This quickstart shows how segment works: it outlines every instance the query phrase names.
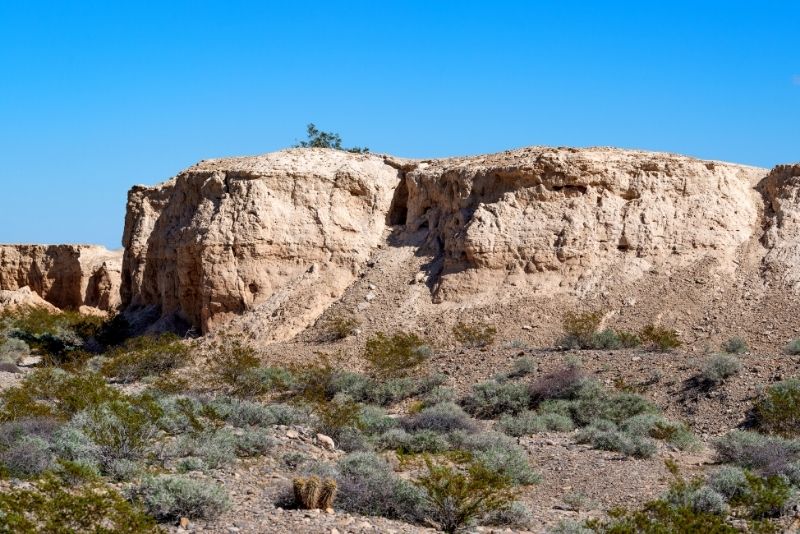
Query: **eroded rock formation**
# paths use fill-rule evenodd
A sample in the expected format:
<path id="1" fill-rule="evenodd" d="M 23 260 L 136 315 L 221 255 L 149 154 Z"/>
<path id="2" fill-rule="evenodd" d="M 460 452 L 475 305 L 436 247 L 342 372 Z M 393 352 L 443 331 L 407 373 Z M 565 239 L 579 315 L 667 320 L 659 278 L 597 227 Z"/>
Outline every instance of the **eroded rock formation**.
<path id="1" fill-rule="evenodd" d="M 108 311 L 115 310 L 119 305 L 122 251 L 109 251 L 103 247 L 87 245 L 0 245 L 0 290 L 14 291 L 27 287 L 46 301 L 59 308 L 76 310 L 82 307 L 90 307 Z"/>
<path id="2" fill-rule="evenodd" d="M 287 322 L 301 328 L 347 288 L 374 247 L 383 242 L 386 217 L 398 179 L 398 171 L 375 155 L 358 155 L 332 150 L 295 149 L 257 157 L 204 161 L 156 188 L 137 186 L 130 190 L 123 242 L 125 247 L 122 293 L 124 303 L 131 312 L 155 307 L 164 321 L 181 321 L 204 332 L 234 315 L 271 302 L 291 300 L 295 305 Z"/>

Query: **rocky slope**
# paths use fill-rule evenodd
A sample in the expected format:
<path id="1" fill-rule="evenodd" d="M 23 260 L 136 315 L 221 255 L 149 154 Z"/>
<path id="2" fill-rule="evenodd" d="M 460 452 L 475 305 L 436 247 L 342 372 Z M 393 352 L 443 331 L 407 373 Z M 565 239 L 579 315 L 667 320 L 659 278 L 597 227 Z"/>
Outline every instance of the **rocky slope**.
<path id="1" fill-rule="evenodd" d="M 81 245 L 0 245 L 0 290 L 14 292 L 26 287 L 54 306 L 63 309 L 79 309 L 83 306 L 109 311 L 118 308 L 120 301 L 119 294 L 121 274 L 122 251 L 110 251 L 101 246 Z"/>
<path id="2" fill-rule="evenodd" d="M 251 312 L 235 323 L 267 343 L 292 339 L 335 302 L 342 313 L 361 315 L 381 328 L 445 328 L 468 308 L 475 315 L 520 328 L 516 323 L 548 320 L 557 325 L 565 308 L 589 307 L 606 309 L 618 322 L 662 322 L 680 329 L 689 344 L 751 325 L 763 335 L 791 335 L 796 315 L 793 292 L 799 285 L 798 166 L 777 167 L 774 171 L 668 154 L 605 148 L 576 149 L 534 147 L 485 156 L 415 161 L 321 149 L 294 149 L 262 156 L 204 161 L 160 186 L 131 189 L 124 236 L 123 301 L 130 310 L 161 318 L 161 328 L 190 327 L 206 332 L 246 311 Z M 383 278 L 362 287 L 381 257 Z"/>

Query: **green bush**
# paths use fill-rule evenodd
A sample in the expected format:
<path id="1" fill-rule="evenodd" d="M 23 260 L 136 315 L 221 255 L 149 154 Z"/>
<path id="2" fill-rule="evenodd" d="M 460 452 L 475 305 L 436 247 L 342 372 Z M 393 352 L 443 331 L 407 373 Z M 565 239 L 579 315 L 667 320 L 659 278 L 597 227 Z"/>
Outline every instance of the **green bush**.
<path id="1" fill-rule="evenodd" d="M 640 337 L 644 343 L 648 344 L 651 349 L 664 352 L 672 350 L 681 346 L 681 343 L 675 330 L 649 324 L 644 327 L 640 333 Z"/>
<path id="2" fill-rule="evenodd" d="M 145 479 L 131 491 L 131 497 L 142 505 L 147 512 L 156 518 L 163 521 L 180 519 L 181 517 L 211 519 L 215 518 L 229 507 L 229 499 L 223 488 L 208 480 L 198 480 L 179 475 L 160 475 Z"/>
<path id="3" fill-rule="evenodd" d="M 364 357 L 370 364 L 376 375 L 381 377 L 398 376 L 403 376 L 427 359 L 431 352 L 424 340 L 415 334 L 399 332 L 394 334 L 390 337 L 379 331 L 376 335 L 367 340 L 364 353 Z"/>
<path id="4" fill-rule="evenodd" d="M 194 434 L 187 434 L 180 436 L 174 445 L 173 455 L 179 457 L 193 457 L 200 458 L 210 469 L 215 469 L 233 462 L 237 456 L 237 437 L 229 429 L 223 428 Z"/>
<path id="5" fill-rule="evenodd" d="M 724 352 L 730 354 L 741 354 L 746 353 L 749 349 L 747 344 L 745 340 L 740 337 L 732 337 L 724 342 L 721 347 Z"/>
<path id="6" fill-rule="evenodd" d="M 537 368 L 536 362 L 531 357 L 520 357 L 513 362 L 511 368 L 507 371 L 499 374 L 495 376 L 494 380 L 498 382 L 503 382 L 511 379 L 520 378 L 531 374 L 535 372 Z"/>
<path id="7" fill-rule="evenodd" d="M 685 424 L 668 420 L 663 415 L 652 413 L 643 413 L 632 417 L 622 422 L 622 427 L 625 432 L 632 436 L 647 437 L 667 442 L 682 450 L 695 450 L 699 445 L 698 440 Z"/>
<path id="8" fill-rule="evenodd" d="M 533 411 L 525 410 L 516 415 L 504 415 L 498 422 L 497 427 L 508 435 L 517 437 L 524 436 L 546 431 L 567 432 L 573 430 L 575 426 L 571 418 L 562 414 L 552 413 L 539 414 Z"/>
<path id="9" fill-rule="evenodd" d="M 248 379 L 248 375 L 261 364 L 255 350 L 238 339 L 230 337 L 223 337 L 211 347 L 212 352 L 211 363 L 213 373 L 222 383 L 230 388 L 234 394 L 244 396 L 256 396 L 262 394 L 261 383 L 257 384 L 256 391 L 252 391 L 248 386 L 253 386 L 253 382 Z"/>
<path id="10" fill-rule="evenodd" d="M 5 489 L 0 495 L 0 533 L 17 534 L 85 532 L 133 534 L 162 532 L 155 522 L 136 506 L 130 504 L 111 487 L 90 482 L 71 483 L 49 474 L 29 486 Z"/>
<path id="11" fill-rule="evenodd" d="M 786 353 L 792 355 L 800 355 L 800 338 L 796 339 L 793 339 L 787 346 L 785 350 Z"/>
<path id="12" fill-rule="evenodd" d="M 476 417 L 483 418 L 493 418 L 506 413 L 515 414 L 528 407 L 530 400 L 527 389 L 523 384 L 513 383 L 501 383 L 494 381 L 488 381 L 473 386 L 471 394 L 460 400 L 466 411 Z"/>
<path id="13" fill-rule="evenodd" d="M 474 420 L 469 417 L 466 412 L 454 403 L 447 402 L 424 408 L 421 412 L 406 417 L 401 420 L 401 424 L 405 430 L 413 432 L 424 430 L 430 430 L 439 433 L 447 433 L 456 430 L 462 430 L 468 432 L 473 432 L 478 430 Z"/>
<path id="14" fill-rule="evenodd" d="M 490 431 L 476 434 L 469 434 L 462 432 L 454 432 L 449 435 L 452 449 L 468 452 L 473 460 L 480 463 L 486 468 L 502 476 L 507 477 L 511 484 L 533 484 L 538 482 L 540 477 L 531 467 L 525 450 L 512 439 L 505 435 Z"/>
<path id="15" fill-rule="evenodd" d="M 427 473 L 416 479 L 415 484 L 424 489 L 429 507 L 428 520 L 446 533 L 454 533 L 466 527 L 478 518 L 497 511 L 509 508 L 516 495 L 511 488 L 508 479 L 489 470 L 479 463 L 472 463 L 463 470 L 445 465 L 435 465 L 430 458 L 426 458 Z"/>
<path id="16" fill-rule="evenodd" d="M 736 357 L 729 354 L 719 354 L 711 357 L 703 364 L 700 375 L 703 381 L 709 384 L 719 384 L 725 381 L 726 379 L 739 373 L 741 369 L 741 363 Z"/>
<path id="17" fill-rule="evenodd" d="M 800 379 L 790 379 L 771 385 L 754 405 L 755 417 L 759 428 L 767 432 L 787 436 L 795 436 L 800 434 Z"/>
<path id="18" fill-rule="evenodd" d="M 121 346 L 114 349 L 108 354 L 109 358 L 102 366 L 101 371 L 105 376 L 114 378 L 123 383 L 128 383 L 139 380 L 145 377 L 161 375 L 186 365 L 189 359 L 190 347 L 184 343 L 175 334 L 165 334 L 157 337 L 145 336 L 129 339 Z"/>
<path id="19" fill-rule="evenodd" d="M 344 511 L 369 516 L 381 516 L 393 519 L 398 519 L 415 523 L 423 520 L 425 511 L 423 492 L 411 483 L 395 475 L 391 467 L 385 460 L 373 453 L 365 452 L 358 452 L 347 455 L 338 462 L 335 476 L 339 489 L 336 505 Z"/>
<path id="20" fill-rule="evenodd" d="M 776 474 L 789 475 L 794 469 L 794 465 L 800 458 L 800 442 L 775 436 L 768 436 L 753 432 L 734 430 L 715 440 L 712 445 L 720 462 L 731 463 L 746 468 L 756 470 L 763 474 L 771 475 Z"/>
<path id="21" fill-rule="evenodd" d="M 457 341 L 466 347 L 473 348 L 481 348 L 493 344 L 497 331 L 495 327 L 484 323 L 468 324 L 459 321 L 452 329 L 453 334 Z"/>
<path id="22" fill-rule="evenodd" d="M 341 315 L 336 315 L 329 318 L 324 322 L 323 327 L 325 334 L 324 339 L 334 341 L 344 339 L 354 334 L 354 332 L 360 325 L 359 321 L 353 317 Z"/>
<path id="23" fill-rule="evenodd" d="M 580 430 L 576 438 L 579 443 L 587 443 L 596 449 L 620 452 L 628 456 L 632 456 L 638 458 L 648 458 L 654 455 L 656 451 L 655 443 L 651 439 L 637 435 L 632 435 L 608 426 L 604 423 L 591 425 Z"/>
<path id="24" fill-rule="evenodd" d="M 4 390 L 0 395 L 0 422 L 35 417 L 53 417 L 66 420 L 75 414 L 88 408 L 121 398 L 121 394 L 109 386 L 102 377 L 93 373 L 74 375 L 55 368 L 39 369 L 28 375 L 17 386 Z"/>
<path id="25" fill-rule="evenodd" d="M 343 148 L 340 135 L 336 133 L 320 131 L 313 123 L 307 124 L 307 139 L 293 146 L 300 148 L 326 148 L 355 153 L 368 153 L 369 149 L 365 147 L 359 147 Z"/>
<path id="26" fill-rule="evenodd" d="M 450 449 L 451 445 L 447 438 L 441 434 L 431 430 L 421 430 L 411 433 L 399 428 L 395 428 L 388 431 L 381 435 L 378 441 L 380 448 L 391 450 L 407 454 L 432 453 L 441 453 Z"/>
<path id="27" fill-rule="evenodd" d="M 561 340 L 560 345 L 566 348 L 592 348 L 595 334 L 599 328 L 604 314 L 597 312 L 592 312 L 579 314 L 572 312 L 567 312 L 564 317 L 562 323 L 565 334 L 564 338 Z"/>

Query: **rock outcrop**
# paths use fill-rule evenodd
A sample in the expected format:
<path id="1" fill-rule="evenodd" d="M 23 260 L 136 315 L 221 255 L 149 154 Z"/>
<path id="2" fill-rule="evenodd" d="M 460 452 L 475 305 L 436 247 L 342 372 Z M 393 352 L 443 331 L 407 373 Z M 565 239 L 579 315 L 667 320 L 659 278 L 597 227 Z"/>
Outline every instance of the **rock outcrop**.
<path id="1" fill-rule="evenodd" d="M 586 295 L 638 280 L 647 271 L 666 273 L 709 259 L 717 269 L 733 271 L 735 252 L 758 228 L 760 197 L 753 187 L 767 172 L 761 169 L 667 154 L 599 148 L 585 149 L 529 148 L 485 156 L 450 159 L 421 163 L 407 174 L 408 200 L 407 224 L 411 230 L 428 227 L 431 241 L 444 255 L 435 298 L 442 300 L 461 300 L 479 292 L 492 292 L 509 277 L 544 293 L 565 292 Z"/>
<path id="2" fill-rule="evenodd" d="M 383 242 L 387 215 L 398 180 L 398 170 L 386 164 L 382 157 L 329 150 L 296 149 L 255 157 L 203 161 L 157 187 L 136 186 L 130 191 L 123 241 L 125 252 L 123 267 L 122 299 L 130 314 L 155 311 L 168 326 L 181 323 L 205 332 L 234 315 L 258 307 L 273 307 L 276 314 L 285 313 L 287 301 L 290 307 L 278 337 L 289 335 L 305 326 L 346 289 L 376 246 Z"/>
<path id="3" fill-rule="evenodd" d="M 662 320 L 689 330 L 697 325 L 696 340 L 722 334 L 715 324 L 733 328 L 721 315 L 733 302 L 745 302 L 737 313 L 748 322 L 760 321 L 766 306 L 782 309 L 793 306 L 780 292 L 800 289 L 800 166 L 780 166 L 773 171 L 670 154 L 603 148 L 578 149 L 533 147 L 490 155 L 436 160 L 407 160 L 321 149 L 295 149 L 254 157 L 203 161 L 157 187 L 136 186 L 130 191 L 125 229 L 122 298 L 130 316 L 162 321 L 155 328 L 193 327 L 205 333 L 245 311 L 248 318 L 232 324 L 265 341 L 287 340 L 309 325 L 335 301 L 373 325 L 395 328 L 456 318 L 460 310 L 483 308 L 495 315 L 508 308 L 523 315 L 538 307 L 550 316 L 589 302 L 592 307 L 634 310 L 618 320 L 631 323 Z M 386 279 L 373 302 L 356 281 L 369 270 L 403 273 L 397 280 Z M 425 273 L 403 271 L 391 263 L 375 266 L 376 260 L 412 262 Z M 792 322 L 788 311 L 770 319 L 781 332 Z M 384 254 L 396 248 L 401 254 Z"/>
<path id="4" fill-rule="evenodd" d="M 57 308 L 78 310 L 83 306 L 109 311 L 115 310 L 120 304 L 120 291 L 122 251 L 110 251 L 102 247 L 87 245 L 0 245 L 0 290 L 13 292 L 26 287 L 43 299 Z"/>
<path id="5" fill-rule="evenodd" d="M 9 312 L 22 309 L 38 308 L 46 310 L 52 313 L 60 313 L 59 309 L 43 299 L 36 293 L 32 291 L 29 287 L 25 286 L 16 290 L 0 290 L 0 313 Z"/>

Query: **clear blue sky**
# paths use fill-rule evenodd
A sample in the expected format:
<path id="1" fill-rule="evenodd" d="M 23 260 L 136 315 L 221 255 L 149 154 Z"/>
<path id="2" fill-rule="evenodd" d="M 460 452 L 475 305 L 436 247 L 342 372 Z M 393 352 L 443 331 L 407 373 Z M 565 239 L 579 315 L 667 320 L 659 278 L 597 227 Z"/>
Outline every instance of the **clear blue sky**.
<path id="1" fill-rule="evenodd" d="M 226 1 L 48 2 L 0 0 L 0 242 L 93 242 L 119 248 L 127 189 L 135 183 L 156 184 L 199 159 L 274 151 L 302 139 L 307 122 L 341 133 L 345 143 L 414 158 L 489 152 L 527 145 L 609 145 L 667 151 L 765 166 L 800 160 L 800 1 L 613 2 L 471 2 L 467 1 L 369 2 L 248 2 Z"/>

